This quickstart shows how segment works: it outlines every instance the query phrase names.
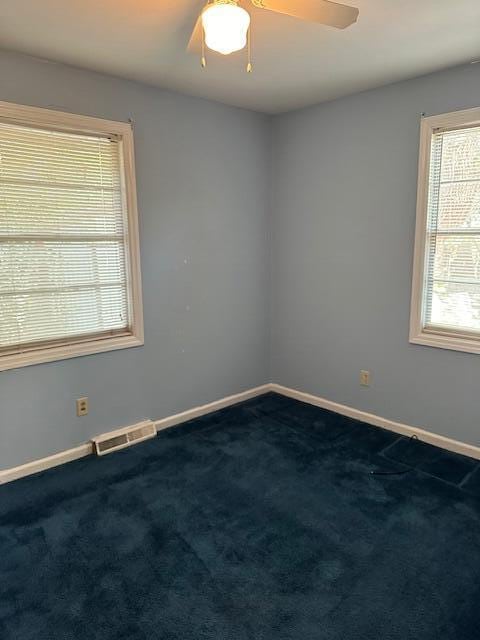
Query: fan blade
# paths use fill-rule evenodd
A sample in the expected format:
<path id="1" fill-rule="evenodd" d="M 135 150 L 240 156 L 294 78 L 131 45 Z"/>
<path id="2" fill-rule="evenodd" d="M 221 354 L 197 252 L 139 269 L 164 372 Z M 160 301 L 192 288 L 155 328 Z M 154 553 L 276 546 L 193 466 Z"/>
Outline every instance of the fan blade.
<path id="1" fill-rule="evenodd" d="M 187 47 L 187 51 L 191 53 L 197 53 L 197 54 L 201 52 L 202 38 L 202 28 L 201 13 L 198 17 L 193 30 Z"/>
<path id="2" fill-rule="evenodd" d="M 254 6 L 278 13 L 284 14 L 307 21 L 316 22 L 337 28 L 343 29 L 354 23 L 358 19 L 359 10 L 356 8 L 326 0 L 251 0 Z"/>

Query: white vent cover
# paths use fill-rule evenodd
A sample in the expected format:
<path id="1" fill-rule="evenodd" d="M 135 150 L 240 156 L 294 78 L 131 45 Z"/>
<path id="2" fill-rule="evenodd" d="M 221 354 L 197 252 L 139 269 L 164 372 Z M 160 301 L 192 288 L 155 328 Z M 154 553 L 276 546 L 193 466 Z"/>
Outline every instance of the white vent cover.
<path id="1" fill-rule="evenodd" d="M 100 456 L 115 451 L 156 436 L 156 430 L 155 425 L 150 419 L 137 424 L 119 429 L 97 436 L 92 439 L 95 448 L 95 452 Z"/>

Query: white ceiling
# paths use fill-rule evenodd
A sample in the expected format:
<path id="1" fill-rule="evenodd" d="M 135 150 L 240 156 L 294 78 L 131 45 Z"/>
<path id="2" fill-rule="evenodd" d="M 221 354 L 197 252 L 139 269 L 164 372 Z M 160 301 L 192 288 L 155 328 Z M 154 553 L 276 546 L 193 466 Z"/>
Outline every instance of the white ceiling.
<path id="1" fill-rule="evenodd" d="M 186 53 L 185 48 L 197 16 L 204 3 L 200 0 L 0 0 L 0 47 L 112 74 L 259 111 L 277 113 L 480 58 L 480 0 L 352 0 L 348 3 L 361 9 L 358 23 L 343 31 L 305 22 L 254 8 L 247 0 L 239 2 L 251 12 L 254 74 L 245 74 L 245 51 L 227 57 L 208 53 L 208 69 L 202 70 L 196 57 Z"/>

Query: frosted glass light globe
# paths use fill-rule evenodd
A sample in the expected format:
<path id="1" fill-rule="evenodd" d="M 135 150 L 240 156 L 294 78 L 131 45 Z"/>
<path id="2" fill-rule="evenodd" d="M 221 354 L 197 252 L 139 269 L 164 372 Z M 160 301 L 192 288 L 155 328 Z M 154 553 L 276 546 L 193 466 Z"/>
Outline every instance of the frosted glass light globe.
<path id="1" fill-rule="evenodd" d="M 224 55 L 240 50 L 246 46 L 247 38 L 247 33 L 250 22 L 250 16 L 248 12 L 234 3 L 216 4 L 216 3 L 207 7 L 202 14 L 202 23 L 205 34 L 205 42 L 207 47 Z"/>

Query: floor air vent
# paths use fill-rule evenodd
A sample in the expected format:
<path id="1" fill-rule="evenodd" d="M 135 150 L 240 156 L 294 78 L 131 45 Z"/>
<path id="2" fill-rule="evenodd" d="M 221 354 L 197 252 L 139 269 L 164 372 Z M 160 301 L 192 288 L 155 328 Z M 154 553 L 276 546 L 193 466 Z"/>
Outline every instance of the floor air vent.
<path id="1" fill-rule="evenodd" d="M 95 452 L 100 456 L 115 451 L 156 436 L 156 428 L 152 421 L 148 420 L 128 427 L 123 428 L 100 435 L 92 439 L 95 448 Z"/>

